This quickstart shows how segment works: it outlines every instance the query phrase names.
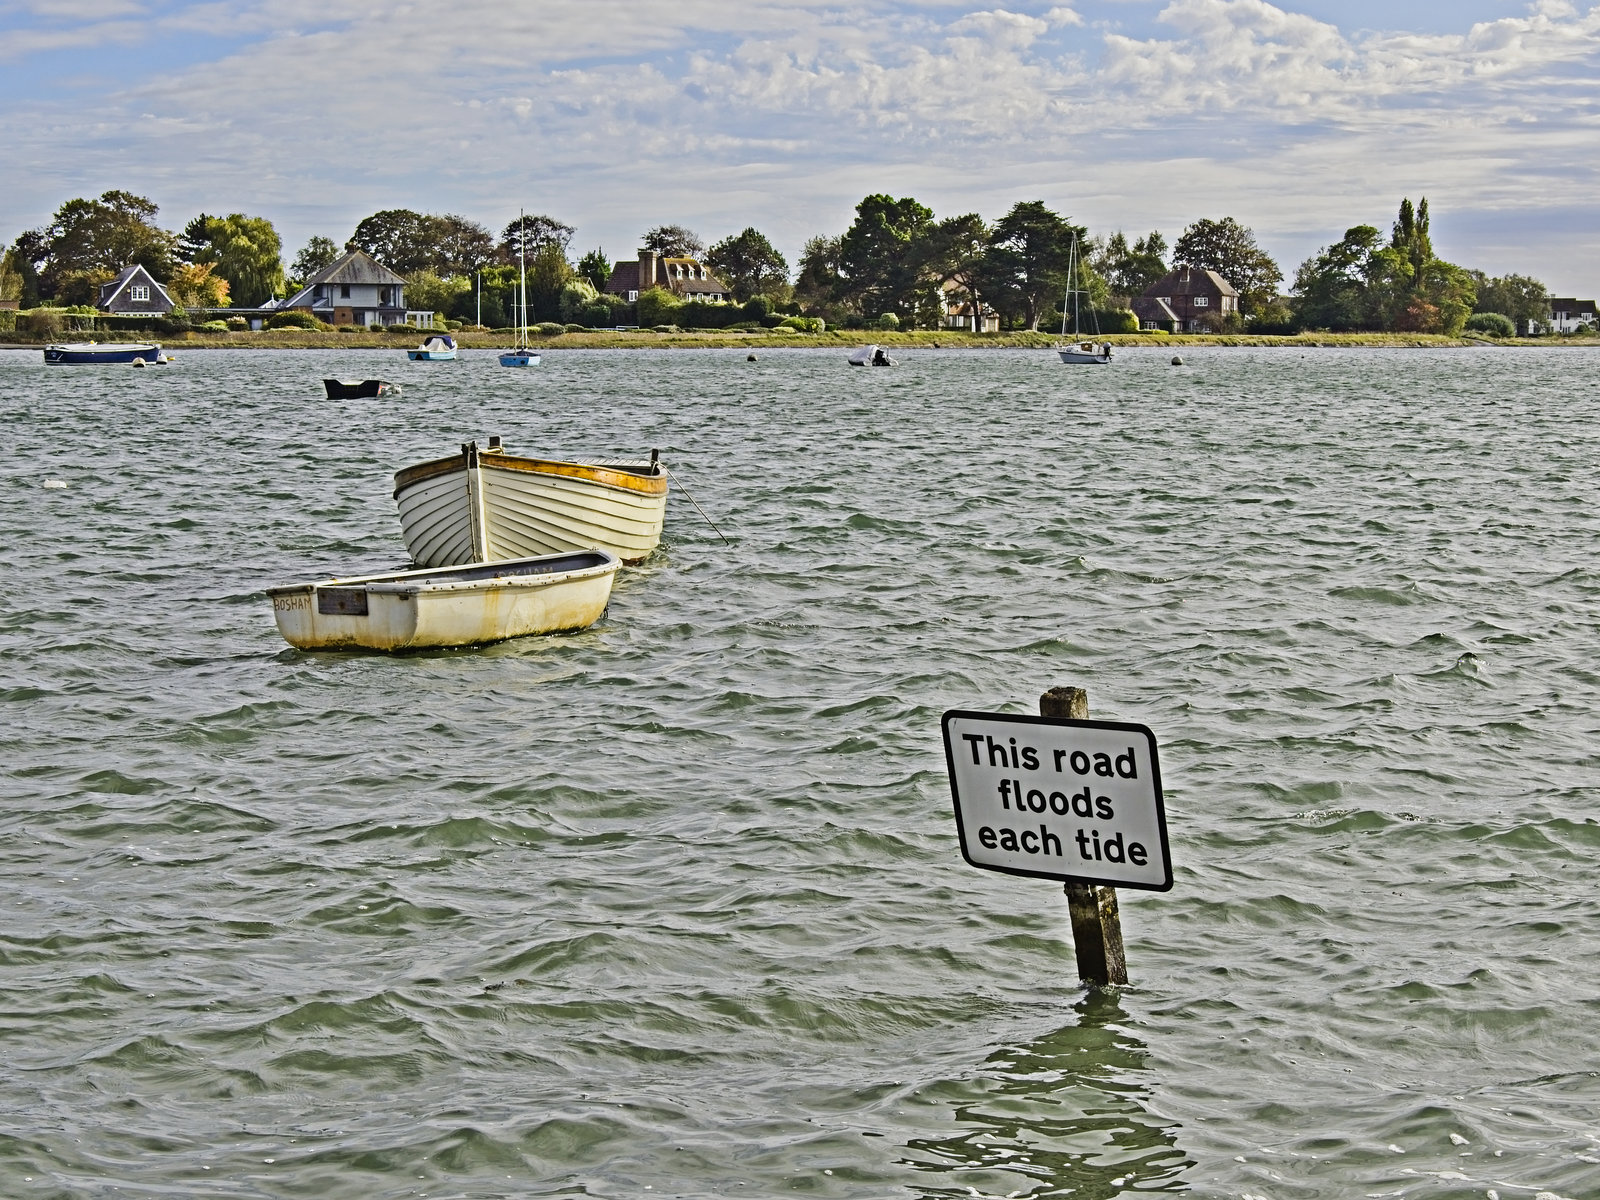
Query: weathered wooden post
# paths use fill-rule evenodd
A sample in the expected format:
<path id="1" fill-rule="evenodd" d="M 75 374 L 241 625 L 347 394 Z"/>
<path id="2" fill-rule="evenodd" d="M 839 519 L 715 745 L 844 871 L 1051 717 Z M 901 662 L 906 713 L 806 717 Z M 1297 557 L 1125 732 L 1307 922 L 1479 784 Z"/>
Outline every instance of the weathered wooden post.
<path id="1" fill-rule="evenodd" d="M 1080 980 L 1093 985 L 1127 984 L 1128 979 L 1116 888 L 1069 879 L 1064 882 Z M 1042 694 L 1039 703 L 1040 716 L 1078 720 L 1089 720 L 1087 691 L 1078 688 L 1055 687 Z"/>
<path id="2" fill-rule="evenodd" d="M 1040 696 L 1038 716 L 951 709 L 941 722 L 955 818 L 964 861 L 980 869 L 1063 882 L 1067 898 L 1079 975 L 1090 986 L 1122 985 L 1128 981 L 1116 888 L 1170 891 L 1173 882 L 1155 733 L 1143 724 L 1089 719 L 1086 692 L 1075 688 L 1053 688 Z"/>

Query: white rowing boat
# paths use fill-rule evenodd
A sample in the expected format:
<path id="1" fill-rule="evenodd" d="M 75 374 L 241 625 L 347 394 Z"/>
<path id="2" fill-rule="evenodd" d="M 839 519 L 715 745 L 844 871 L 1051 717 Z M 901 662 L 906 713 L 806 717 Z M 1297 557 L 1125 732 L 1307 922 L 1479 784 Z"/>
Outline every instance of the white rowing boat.
<path id="1" fill-rule="evenodd" d="M 620 561 L 602 549 L 461 567 L 411 570 L 296 584 L 267 589 L 280 632 L 288 642 L 301 649 L 364 649 L 392 651 L 484 644 L 522 636 L 580 629 L 591 625 L 604 613 Z"/>
<path id="2" fill-rule="evenodd" d="M 487 449 L 469 441 L 457 455 L 410 466 L 396 473 L 394 492 L 407 549 L 420 567 L 450 566 L 599 547 L 630 564 L 648 557 L 661 540 L 669 476 L 654 452 L 649 460 L 566 461 L 508 454 L 498 437 L 490 437 Z"/>

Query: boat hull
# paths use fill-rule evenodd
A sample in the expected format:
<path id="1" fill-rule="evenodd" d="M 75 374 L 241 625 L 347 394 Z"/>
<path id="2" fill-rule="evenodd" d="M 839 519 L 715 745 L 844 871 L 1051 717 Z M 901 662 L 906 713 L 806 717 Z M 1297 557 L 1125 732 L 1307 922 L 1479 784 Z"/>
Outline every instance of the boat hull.
<path id="1" fill-rule="evenodd" d="M 413 570 L 289 585 L 267 589 L 279 630 L 288 643 L 306 650 L 364 649 L 388 652 L 485 644 L 525 636 L 583 629 L 597 621 L 607 606 L 620 560 L 604 551 L 593 550 L 457 568 Z"/>
<path id="2" fill-rule="evenodd" d="M 628 563 L 640 562 L 660 544 L 669 482 L 665 469 L 655 462 L 579 463 L 512 455 L 467 444 L 458 456 L 410 466 L 396 474 L 394 494 L 407 547 L 419 567 L 449 566 L 598 547 Z"/>
<path id="3" fill-rule="evenodd" d="M 396 397 L 401 395 L 400 385 L 377 379 L 353 381 L 344 381 L 333 379 L 324 379 L 326 395 L 331 399 L 366 399 L 384 397 Z"/>
<path id="4" fill-rule="evenodd" d="M 435 351 L 411 350 L 407 352 L 408 358 L 412 361 L 434 362 L 439 361 L 455 361 L 458 357 L 457 352 L 453 350 L 447 351 Z"/>
<path id="5" fill-rule="evenodd" d="M 1109 364 L 1112 360 L 1112 353 L 1108 343 L 1104 349 L 1091 349 L 1082 344 L 1074 346 L 1058 346 L 1057 350 L 1061 363 L 1072 364 Z"/>
<path id="6" fill-rule="evenodd" d="M 160 344 L 111 344 L 83 343 L 46 345 L 43 352 L 45 364 L 54 365 L 131 365 L 138 361 L 148 365 L 166 362 Z"/>
<path id="7" fill-rule="evenodd" d="M 503 367 L 528 367 L 540 365 L 541 355 L 534 353 L 506 352 L 499 355 L 499 364 Z"/>

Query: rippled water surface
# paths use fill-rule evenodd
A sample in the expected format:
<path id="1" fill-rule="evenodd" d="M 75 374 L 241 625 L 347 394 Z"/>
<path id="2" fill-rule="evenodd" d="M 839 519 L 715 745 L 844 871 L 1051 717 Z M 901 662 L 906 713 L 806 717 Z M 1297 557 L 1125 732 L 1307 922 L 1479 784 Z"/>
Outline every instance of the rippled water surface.
<path id="1" fill-rule="evenodd" d="M 897 370 L 849 370 L 839 352 L 552 352 L 535 372 L 502 371 L 482 352 L 456 364 L 407 364 L 394 352 L 191 352 L 164 369 L 44 368 L 37 352 L 0 353 L 0 794 L 0 998 L 0 1195 L 7 1197 L 1107 1197 L 1150 1192 L 1243 1198 L 1600 1196 L 1600 901 L 1595 884 L 1600 681 L 1599 355 L 1587 351 L 1193 350 L 1065 369 L 1040 352 L 908 352 Z M 390 491 L 393 470 L 495 432 L 530 453 L 663 455 L 730 545 L 675 491 L 661 552 L 620 578 L 606 618 L 580 634 L 408 657 L 297 653 L 278 637 L 263 587 L 404 562 Z M 1095 995 L 1078 986 L 1060 885 L 975 871 L 959 859 L 937 724 L 950 706 L 1027 712 L 1055 684 L 1087 687 L 1094 715 L 1150 724 L 1160 740 L 1176 881 L 1170 894 L 1121 893 L 1131 987 Z M 405 385 L 401 400 L 327 402 L 319 380 L 382 374 Z"/>

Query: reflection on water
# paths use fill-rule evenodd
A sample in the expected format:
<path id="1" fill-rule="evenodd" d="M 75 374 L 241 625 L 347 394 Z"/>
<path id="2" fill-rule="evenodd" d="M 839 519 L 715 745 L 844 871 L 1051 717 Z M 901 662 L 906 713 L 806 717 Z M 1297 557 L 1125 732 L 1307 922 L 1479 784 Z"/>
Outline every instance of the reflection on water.
<path id="1" fill-rule="evenodd" d="M 1091 991 L 1075 1007 L 1079 1020 L 1023 1045 L 996 1050 L 973 1077 L 924 1087 L 917 1098 L 948 1108 L 952 1131 L 944 1137 L 911 1139 L 904 1164 L 946 1178 L 947 1183 L 922 1189 L 924 1197 L 1115 1197 L 1131 1190 L 1150 1192 L 1186 1190 L 1180 1176 L 1193 1162 L 1177 1145 L 1177 1124 L 1148 1111 L 1147 1067 L 1147 1046 L 1129 1031 L 1127 1016 L 1114 992 Z"/>

